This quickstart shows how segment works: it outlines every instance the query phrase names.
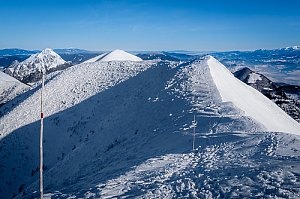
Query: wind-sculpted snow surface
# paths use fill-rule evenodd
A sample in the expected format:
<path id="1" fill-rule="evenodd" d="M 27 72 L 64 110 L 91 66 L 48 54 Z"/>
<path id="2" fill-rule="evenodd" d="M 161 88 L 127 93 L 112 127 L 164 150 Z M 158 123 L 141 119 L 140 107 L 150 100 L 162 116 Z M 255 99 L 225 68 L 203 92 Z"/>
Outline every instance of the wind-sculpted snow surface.
<path id="1" fill-rule="evenodd" d="M 2 105 L 6 103 L 17 96 L 18 95 L 26 91 L 27 90 L 29 90 L 29 86 L 22 83 L 16 79 L 0 71 L 0 105 Z"/>
<path id="2" fill-rule="evenodd" d="M 300 139 L 297 135 L 264 131 L 266 126 L 248 116 L 233 103 L 223 101 L 208 64 L 208 56 L 198 60 L 187 62 L 99 62 L 74 66 L 60 73 L 46 84 L 46 98 L 49 104 L 45 103 L 47 114 L 45 121 L 44 153 L 45 169 L 44 178 L 45 198 L 214 198 L 299 198 Z M 8 198 L 15 195 L 19 198 L 38 198 L 38 135 L 39 123 L 34 115 L 38 110 L 38 91 L 1 118 L 3 133 L 0 145 L 0 157 L 2 158 L 0 168 L 0 194 Z M 195 142 L 196 150 L 192 152 L 193 128 L 192 121 L 196 115 Z M 25 113 L 29 109 L 35 110 L 35 112 Z"/>
<path id="3" fill-rule="evenodd" d="M 208 65 L 217 88 L 221 95 L 223 100 L 229 102 L 233 102 L 236 107 L 244 111 L 246 116 L 249 116 L 261 123 L 265 126 L 268 131 L 292 133 L 300 136 L 300 124 L 293 119 L 288 115 L 273 102 L 259 92 L 255 89 L 243 83 L 234 77 L 232 73 L 223 65 L 213 57 L 209 56 L 207 60 Z"/>
<path id="4" fill-rule="evenodd" d="M 150 67 L 154 62 L 149 61 L 136 65 L 131 62 L 124 62 L 96 63 L 84 64 L 75 66 L 68 69 L 45 85 L 45 92 L 44 96 L 45 98 L 44 111 L 46 116 L 50 116 L 58 112 L 76 105 L 86 99 L 127 79 Z M 20 127 L 31 123 L 39 119 L 39 106 L 40 92 L 37 91 L 24 102 L 19 105 L 10 113 L 3 118 L 0 119 L 1 121 L 0 127 L 1 131 L 0 137 L 3 137 L 7 132 L 11 132 Z"/>
<path id="5" fill-rule="evenodd" d="M 182 154 L 165 154 L 167 155 L 152 158 L 137 166 L 119 177 L 98 185 L 81 195 L 85 197 L 111 198 L 123 196 L 142 198 L 262 198 L 272 198 L 276 196 L 283 198 L 295 198 L 299 197 L 300 185 L 298 173 L 291 172 L 289 166 L 283 167 L 282 163 L 285 159 L 291 167 L 297 162 L 281 155 L 277 156 L 273 154 L 275 150 L 272 145 L 276 144 L 277 140 L 271 140 L 276 138 L 284 139 L 285 135 L 274 134 L 255 134 L 247 135 L 239 141 L 208 145 L 200 146 L 193 152 L 189 152 Z M 269 147 L 267 151 L 265 149 L 265 144 Z M 53 196 L 62 196 L 60 193 Z M 271 160 L 274 165 L 270 165 Z"/>
<path id="6" fill-rule="evenodd" d="M 49 142 L 50 148 L 45 148 L 49 155 L 45 157 L 48 168 L 63 158 L 67 153 L 69 147 L 72 152 L 75 142 L 69 142 L 75 132 L 81 128 L 84 128 L 84 113 L 90 105 L 83 107 L 75 112 L 73 112 L 63 121 L 56 115 L 79 104 L 98 93 L 100 93 L 109 88 L 114 86 L 148 68 L 157 63 L 150 61 L 137 64 L 130 62 L 124 62 L 96 63 L 77 65 L 73 67 L 69 68 L 46 81 L 44 99 L 44 113 L 47 118 L 51 118 L 51 124 L 45 119 L 45 128 L 49 132 L 45 134 L 45 142 Z M 1 140 L 0 149 L 1 158 L 0 167 L 0 177 L 2 186 L 0 188 L 0 195 L 7 196 L 12 196 L 12 191 L 16 194 L 21 184 L 16 182 L 21 182 L 26 183 L 28 177 L 37 177 L 36 167 L 38 166 L 38 156 L 36 149 L 38 142 L 36 142 L 39 136 L 38 131 L 38 123 L 40 108 L 40 90 L 38 87 L 35 92 L 20 103 L 15 100 L 15 108 L 9 109 L 9 112 L 6 111 L 7 106 L 0 107 L 0 112 L 7 112 L 4 116 L 0 118 L 0 136 Z M 73 131 L 67 135 L 64 131 Z M 11 193 L 7 191 L 7 187 L 11 188 Z M 91 102 L 95 105 L 99 102 Z M 61 127 L 66 127 L 66 129 L 61 129 Z M 11 153 L 16 153 L 13 155 L 8 155 Z M 85 138 L 78 138 L 81 140 Z"/>

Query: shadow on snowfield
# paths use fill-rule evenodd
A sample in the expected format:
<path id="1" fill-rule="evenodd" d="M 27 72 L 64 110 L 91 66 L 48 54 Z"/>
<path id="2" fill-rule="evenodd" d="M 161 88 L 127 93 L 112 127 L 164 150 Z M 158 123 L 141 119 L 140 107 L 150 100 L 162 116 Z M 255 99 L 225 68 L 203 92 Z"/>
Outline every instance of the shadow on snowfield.
<path id="1" fill-rule="evenodd" d="M 162 61 L 158 66 L 153 67 L 111 88 L 99 93 L 72 107 L 45 118 L 44 123 L 44 188 L 49 197 L 55 198 L 80 197 L 118 197 L 123 196 L 134 197 L 142 195 L 163 197 L 173 196 L 192 197 L 195 191 L 199 198 L 204 194 L 209 194 L 213 197 L 221 196 L 232 197 L 239 193 L 231 190 L 242 189 L 242 185 L 237 183 L 243 182 L 245 176 L 261 175 L 253 172 L 275 171 L 279 168 L 284 168 L 281 160 L 276 166 L 268 167 L 278 158 L 265 150 L 272 144 L 276 148 L 274 139 L 267 143 L 269 133 L 245 133 L 248 128 L 242 126 L 250 121 L 248 118 L 217 115 L 199 115 L 196 139 L 196 146 L 200 146 L 195 153 L 191 152 L 192 144 L 192 128 L 182 130 L 191 124 L 193 117 L 193 105 L 185 99 L 177 97 L 166 90 L 166 82 L 174 76 L 179 69 L 187 64 L 174 68 L 169 67 Z M 0 145 L 0 185 L 0 194 L 6 198 L 16 196 L 22 198 L 33 198 L 38 197 L 39 133 L 40 123 L 38 121 L 17 129 L 2 139 Z M 165 188 L 170 191 L 170 195 L 159 195 L 165 192 L 159 188 Z M 240 182 L 235 181 L 235 176 L 242 178 Z M 293 189 L 300 182 L 297 177 Z M 229 183 L 229 192 L 223 183 Z M 292 162 L 299 164 L 299 157 Z M 252 186 L 259 187 L 259 183 Z M 220 190 L 213 191 L 214 187 Z"/>

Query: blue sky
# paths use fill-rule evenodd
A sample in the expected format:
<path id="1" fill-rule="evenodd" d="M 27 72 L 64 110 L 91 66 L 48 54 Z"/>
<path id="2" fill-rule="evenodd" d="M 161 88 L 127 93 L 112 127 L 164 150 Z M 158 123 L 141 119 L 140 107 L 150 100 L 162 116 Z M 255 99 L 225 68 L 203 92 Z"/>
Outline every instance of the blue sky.
<path id="1" fill-rule="evenodd" d="M 110 50 L 118 48 L 126 50 L 193 50 L 208 51 L 215 50 L 219 51 L 232 50 L 251 50 L 261 48 L 275 48 L 296 45 L 300 45 L 300 0 L 262 0 L 258 1 L 230 0 L 150 0 L 146 1 L 138 0 L 17 0 L 0 0 L 0 48 L 10 48 L 15 47 L 28 49 L 59 48 L 74 47 L 92 50 Z"/>

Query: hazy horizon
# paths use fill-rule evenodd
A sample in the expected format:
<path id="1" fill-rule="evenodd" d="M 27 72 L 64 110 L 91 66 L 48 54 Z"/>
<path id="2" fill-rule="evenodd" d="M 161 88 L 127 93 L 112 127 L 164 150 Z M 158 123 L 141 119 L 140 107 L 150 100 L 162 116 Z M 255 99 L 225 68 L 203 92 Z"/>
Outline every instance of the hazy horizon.
<path id="1" fill-rule="evenodd" d="M 63 49 L 73 49 L 84 50 L 92 52 L 109 52 L 118 49 L 124 50 L 130 52 L 160 52 L 164 51 L 169 52 L 181 52 L 179 51 L 186 52 L 222 52 L 239 51 L 244 52 L 242 51 L 248 52 L 246 51 L 265 50 L 272 50 L 290 47 L 298 46 L 300 45 L 293 45 L 289 46 L 283 46 L 276 48 L 263 48 L 247 50 L 232 49 L 230 50 L 197 50 L 181 49 L 163 50 L 158 50 L 160 49 L 154 50 L 128 50 L 119 48 L 106 50 L 100 49 L 88 49 L 77 47 L 63 47 L 57 48 L 55 47 L 50 49 L 56 49 L 54 50 Z M 13 49 L 18 49 L 32 51 L 41 51 L 50 47 L 46 47 L 41 49 L 33 49 L 14 47 L 11 47 L 7 48 L 0 48 L 0 50 Z"/>

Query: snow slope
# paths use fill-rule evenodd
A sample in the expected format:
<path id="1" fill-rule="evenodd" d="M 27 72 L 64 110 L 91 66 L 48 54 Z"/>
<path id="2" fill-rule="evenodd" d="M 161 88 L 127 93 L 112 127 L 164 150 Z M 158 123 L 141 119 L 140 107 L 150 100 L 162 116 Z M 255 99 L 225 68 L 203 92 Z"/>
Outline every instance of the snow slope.
<path id="1" fill-rule="evenodd" d="M 29 86 L 26 85 L 22 83 L 16 79 L 0 71 L 0 105 L 5 103 L 9 101 L 18 95 L 29 89 Z"/>
<path id="2" fill-rule="evenodd" d="M 22 62 L 13 64 L 6 69 L 5 72 L 10 75 L 21 81 L 28 82 L 32 81 L 31 80 L 35 81 L 37 79 L 33 76 L 35 76 L 41 72 L 42 70 L 49 71 L 53 71 L 58 67 L 63 65 L 67 63 L 56 53 L 51 49 L 47 48 L 42 51 L 42 52 L 32 55 L 27 59 Z"/>
<path id="3" fill-rule="evenodd" d="M 211 74 L 223 100 L 228 102 L 232 102 L 235 106 L 244 111 L 246 116 L 250 116 L 251 117 L 265 126 L 268 131 L 283 132 L 292 133 L 300 136 L 300 124 L 293 119 L 288 115 L 274 103 L 258 91 L 235 78 L 231 72 L 227 68 L 214 58 L 210 55 L 207 62 L 210 68 Z"/>
<path id="4" fill-rule="evenodd" d="M 300 196 L 299 170 L 300 162 L 300 140 L 298 136 L 291 134 L 264 132 L 264 126 L 250 117 L 245 116 L 243 112 L 232 103 L 223 101 L 212 73 L 206 57 L 195 61 L 183 62 L 146 61 L 138 62 L 99 62 L 76 65 L 63 71 L 46 81 L 45 92 L 44 160 L 45 166 L 44 181 L 45 197 L 52 198 L 179 198 L 252 198 L 283 197 L 296 198 Z M 5 198 L 34 198 L 38 198 L 39 133 L 39 86 L 34 93 L 0 118 L 0 130 L 1 134 L 0 147 L 0 195 Z M 193 128 L 192 121 L 196 114 L 196 150 L 192 152 Z"/>
<path id="5" fill-rule="evenodd" d="M 280 86 L 280 84 L 276 83 L 275 83 L 266 77 L 266 76 L 259 73 L 255 72 L 248 68 L 244 68 L 242 69 L 237 71 L 233 73 L 236 78 L 237 78 L 248 85 L 254 88 L 262 93 L 271 100 L 295 120 L 300 123 L 300 108 L 297 107 L 300 103 L 300 101 L 297 99 L 300 98 L 300 87 L 298 87 L 294 85 L 288 85 Z M 294 93 L 299 93 L 299 98 L 298 96 L 293 94 Z M 289 90 L 294 90 L 292 94 Z"/>

